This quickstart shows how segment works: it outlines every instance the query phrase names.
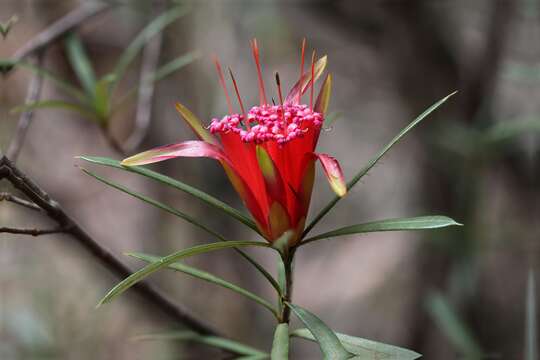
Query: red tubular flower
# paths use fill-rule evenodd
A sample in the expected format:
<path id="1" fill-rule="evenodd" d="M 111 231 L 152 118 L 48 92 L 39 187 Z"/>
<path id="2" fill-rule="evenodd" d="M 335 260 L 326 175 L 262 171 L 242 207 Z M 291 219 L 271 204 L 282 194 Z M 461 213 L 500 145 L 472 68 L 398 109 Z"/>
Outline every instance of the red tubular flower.
<path id="1" fill-rule="evenodd" d="M 268 105 L 261 70 L 258 45 L 254 39 L 252 47 L 258 74 L 261 104 L 245 112 L 234 76 L 230 73 L 242 113 L 234 113 L 218 60 L 215 64 L 225 93 L 230 113 L 222 118 L 212 120 L 208 131 L 194 115 L 181 104 L 177 104 L 177 109 L 196 134 L 201 139 L 163 146 L 133 156 L 123 160 L 122 164 L 128 166 L 148 164 L 178 157 L 207 157 L 219 160 L 234 187 L 251 213 L 262 235 L 270 242 L 276 241 L 286 230 L 292 230 L 291 245 L 297 243 L 304 228 L 313 189 L 315 161 L 319 160 L 332 189 L 340 196 L 345 196 L 346 186 L 341 169 L 337 160 L 326 154 L 314 153 L 329 102 L 332 82 L 332 77 L 328 74 L 313 105 L 313 93 L 314 83 L 322 74 L 326 65 L 326 55 L 316 62 L 314 52 L 310 70 L 304 73 L 303 69 L 305 41 L 302 46 L 301 77 L 283 101 L 279 75 L 276 76 L 280 104 Z M 310 93 L 309 105 L 299 103 L 308 89 Z"/>

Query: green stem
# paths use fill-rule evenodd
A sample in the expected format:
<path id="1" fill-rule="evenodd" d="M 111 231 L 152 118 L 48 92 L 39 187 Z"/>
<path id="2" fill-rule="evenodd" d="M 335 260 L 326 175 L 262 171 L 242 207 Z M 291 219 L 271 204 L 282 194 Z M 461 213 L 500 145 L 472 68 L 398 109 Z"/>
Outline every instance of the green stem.
<path id="1" fill-rule="evenodd" d="M 279 322 L 289 324 L 290 320 L 290 308 L 284 303 L 291 302 L 292 298 L 293 282 L 293 263 L 295 248 L 291 248 L 282 255 L 282 259 L 284 264 L 285 284 L 285 288 L 281 297 L 280 302 L 281 313 L 279 317 Z"/>

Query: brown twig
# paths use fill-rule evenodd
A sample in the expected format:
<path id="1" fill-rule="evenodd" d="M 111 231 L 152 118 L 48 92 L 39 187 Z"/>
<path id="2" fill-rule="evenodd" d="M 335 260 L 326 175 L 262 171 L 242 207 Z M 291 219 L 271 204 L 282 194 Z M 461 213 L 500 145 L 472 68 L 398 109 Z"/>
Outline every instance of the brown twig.
<path id="1" fill-rule="evenodd" d="M 41 50 L 54 41 L 86 20 L 106 10 L 111 7 L 110 3 L 97 2 L 89 1 L 85 1 L 84 4 L 64 16 L 41 32 L 16 51 L 12 58 L 14 61 L 18 61 Z"/>
<path id="2" fill-rule="evenodd" d="M 5 192 L 0 192 L 0 201 L 8 201 L 35 211 L 42 211 L 42 209 L 34 203 L 30 201 L 21 198 L 9 193 Z"/>
<path id="3" fill-rule="evenodd" d="M 48 229 L 32 229 L 20 228 L 4 227 L 0 227 L 0 233 L 20 234 L 23 235 L 37 236 L 51 234 L 65 233 L 69 232 L 69 229 L 64 228 Z"/>
<path id="4" fill-rule="evenodd" d="M 23 111 L 20 117 L 15 134 L 10 143 L 6 156 L 14 161 L 18 158 L 29 126 L 33 118 L 33 110 Z M 35 73 L 28 88 L 25 104 L 36 103 L 39 99 L 43 81 L 43 77 L 39 74 Z M 35 58 L 30 62 L 34 62 L 36 66 L 40 67 L 44 56 L 44 51 L 40 51 L 33 56 Z"/>
<path id="5" fill-rule="evenodd" d="M 61 206 L 36 184 L 16 167 L 5 155 L 0 160 L 0 177 L 5 177 L 19 190 L 33 202 L 44 210 L 49 217 L 56 222 L 61 229 L 67 229 L 65 233 L 73 236 L 82 247 L 91 254 L 105 267 L 119 277 L 124 278 L 132 274 L 131 270 L 126 266 L 111 252 L 101 245 L 88 234 L 63 210 Z M 218 332 L 212 327 L 196 317 L 188 310 L 182 306 L 173 303 L 148 283 L 143 281 L 136 284 L 133 288 L 143 297 L 154 304 L 169 317 L 202 334 L 219 336 Z"/>
<path id="6" fill-rule="evenodd" d="M 160 33 L 155 35 L 153 39 L 147 43 L 143 51 L 140 79 L 140 83 L 134 128 L 132 132 L 126 141 L 123 147 L 127 152 L 132 152 L 142 143 L 151 123 L 152 107 L 152 102 L 154 93 L 155 83 L 151 79 L 152 75 L 158 66 L 163 40 L 163 32 Z M 156 5 L 157 8 L 162 6 Z"/>

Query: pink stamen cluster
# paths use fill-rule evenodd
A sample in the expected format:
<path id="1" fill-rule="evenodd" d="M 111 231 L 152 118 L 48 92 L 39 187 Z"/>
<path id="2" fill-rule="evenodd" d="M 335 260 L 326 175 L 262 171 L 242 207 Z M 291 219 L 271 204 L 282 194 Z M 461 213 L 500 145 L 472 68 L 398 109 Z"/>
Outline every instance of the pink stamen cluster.
<path id="1" fill-rule="evenodd" d="M 247 125 L 243 114 L 237 114 L 227 115 L 220 119 L 214 118 L 210 125 L 210 129 L 211 133 L 226 133 L 233 132 L 239 135 L 242 141 L 247 142 L 262 143 L 268 141 L 275 141 L 279 144 L 283 144 L 296 138 L 301 137 L 313 127 L 319 129 L 323 121 L 323 116 L 319 113 L 312 110 L 306 105 L 297 105 L 290 104 L 286 105 L 265 105 L 252 107 L 247 114 Z"/>

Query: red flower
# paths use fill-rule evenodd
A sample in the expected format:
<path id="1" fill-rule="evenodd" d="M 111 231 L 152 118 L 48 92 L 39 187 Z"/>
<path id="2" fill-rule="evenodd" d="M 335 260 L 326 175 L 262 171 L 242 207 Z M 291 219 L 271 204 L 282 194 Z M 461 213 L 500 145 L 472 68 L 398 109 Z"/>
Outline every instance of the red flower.
<path id="1" fill-rule="evenodd" d="M 314 83 L 323 72 L 326 65 L 326 56 L 315 62 L 315 53 L 313 53 L 310 71 L 303 73 L 305 41 L 302 45 L 301 77 L 283 101 L 279 76 L 276 72 L 276 80 L 280 103 L 271 105 L 267 101 L 261 70 L 258 47 L 255 39 L 252 48 L 258 74 L 261 104 L 245 112 L 232 71 L 230 73 L 242 113 L 234 113 L 219 63 L 216 59 L 216 65 L 231 113 L 220 119 L 213 119 L 207 131 L 193 114 L 181 104 L 177 104 L 177 109 L 194 131 L 200 140 L 162 146 L 125 159 L 121 164 L 129 166 L 147 164 L 178 157 L 211 157 L 220 162 L 234 187 L 251 213 L 261 233 L 268 241 L 273 242 L 289 229 L 293 234 L 290 244 L 296 243 L 303 231 L 313 188 L 315 161 L 320 160 L 331 187 L 340 196 L 346 195 L 346 187 L 339 163 L 330 155 L 314 153 L 330 97 L 332 79 L 328 74 L 314 105 L 313 98 Z M 309 104 L 300 104 L 302 95 L 310 89 Z"/>

